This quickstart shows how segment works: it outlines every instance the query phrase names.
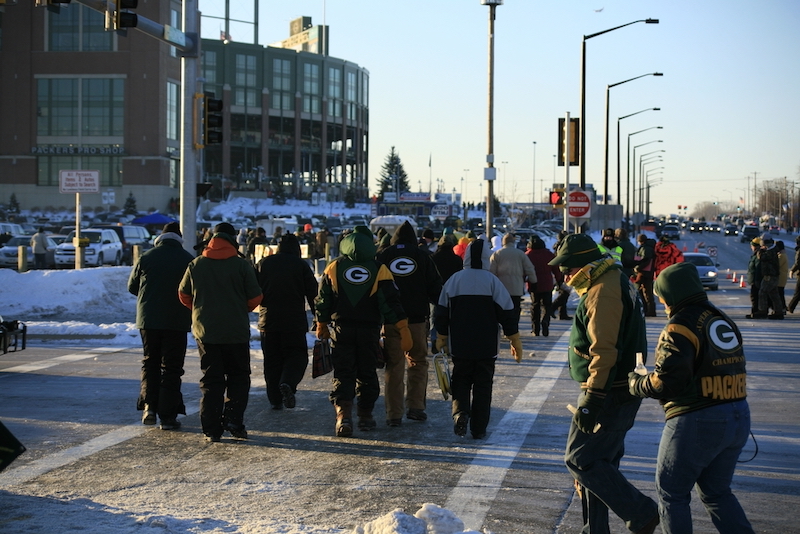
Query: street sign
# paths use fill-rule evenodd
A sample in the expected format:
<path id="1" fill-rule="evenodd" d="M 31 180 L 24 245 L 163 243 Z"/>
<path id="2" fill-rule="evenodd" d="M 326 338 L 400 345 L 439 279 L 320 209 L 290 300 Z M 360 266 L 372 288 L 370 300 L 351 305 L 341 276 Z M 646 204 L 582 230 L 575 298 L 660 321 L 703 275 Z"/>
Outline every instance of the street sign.
<path id="1" fill-rule="evenodd" d="M 707 254 L 711 257 L 716 257 L 717 255 L 717 247 L 715 246 L 711 246 L 707 247 Z"/>
<path id="2" fill-rule="evenodd" d="M 432 216 L 440 220 L 444 220 L 449 214 L 449 206 L 445 204 L 436 204 L 431 209 L 431 216 Z"/>
<path id="3" fill-rule="evenodd" d="M 60 193 L 98 193 L 100 188 L 99 185 L 99 171 L 95 170 L 59 170 L 59 179 Z"/>
<path id="4" fill-rule="evenodd" d="M 591 211 L 591 199 L 584 191 L 572 191 L 568 193 L 568 200 L 567 204 L 568 208 L 568 215 L 573 218 L 589 218 Z"/>

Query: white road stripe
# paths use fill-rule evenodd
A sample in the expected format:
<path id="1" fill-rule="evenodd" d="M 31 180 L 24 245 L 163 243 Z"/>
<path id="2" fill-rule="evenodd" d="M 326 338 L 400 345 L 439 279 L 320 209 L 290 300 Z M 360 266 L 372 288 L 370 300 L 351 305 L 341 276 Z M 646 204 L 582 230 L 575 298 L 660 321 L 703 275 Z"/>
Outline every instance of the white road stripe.
<path id="1" fill-rule="evenodd" d="M 462 475 L 457 485 L 450 494 L 444 507 L 454 512 L 465 523 L 465 529 L 480 531 L 487 513 L 498 492 L 507 473 L 538 416 L 539 411 L 549 396 L 566 364 L 566 354 L 568 343 L 569 329 L 559 339 L 529 382 L 487 440 L 486 445 L 477 452 L 472 463 Z"/>
<path id="2" fill-rule="evenodd" d="M 99 347 L 90 349 L 86 352 L 64 355 L 41 361 L 11 367 L 4 369 L 0 369 L 0 378 L 7 376 L 1 373 L 27 373 L 49 368 L 67 362 L 71 362 L 78 361 L 95 357 L 99 354 L 105 354 L 130 350 L 130 347 L 122 347 L 108 348 Z"/>

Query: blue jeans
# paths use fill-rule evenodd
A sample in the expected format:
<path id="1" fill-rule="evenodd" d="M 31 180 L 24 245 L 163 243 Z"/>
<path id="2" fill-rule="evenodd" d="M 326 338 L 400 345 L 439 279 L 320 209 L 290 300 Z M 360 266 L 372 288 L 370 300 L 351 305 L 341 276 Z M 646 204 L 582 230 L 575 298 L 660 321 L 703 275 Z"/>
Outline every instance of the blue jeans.
<path id="1" fill-rule="evenodd" d="M 585 524 L 581 532 L 585 534 L 609 534 L 608 509 L 624 520 L 629 531 L 636 532 L 648 524 L 659 513 L 656 503 L 630 483 L 619 470 L 620 461 L 624 454 L 624 438 L 633 425 L 642 399 L 630 395 L 626 389 L 612 391 L 607 396 L 598 418 L 601 427 L 596 434 L 584 434 L 572 421 L 569 431 L 565 456 L 566 466 L 579 485 L 583 486 L 582 504 L 584 511 Z"/>
<path id="2" fill-rule="evenodd" d="M 730 488 L 731 482 L 739 455 L 748 438 L 750 427 L 750 414 L 747 400 L 742 400 L 714 406 L 675 417 L 666 421 L 659 446 L 656 477 L 662 533 L 667 534 L 692 534 L 692 522 L 690 504 L 692 487 L 696 486 L 698 494 L 718 531 L 722 533 L 750 533 L 754 532 L 742 508 Z"/>

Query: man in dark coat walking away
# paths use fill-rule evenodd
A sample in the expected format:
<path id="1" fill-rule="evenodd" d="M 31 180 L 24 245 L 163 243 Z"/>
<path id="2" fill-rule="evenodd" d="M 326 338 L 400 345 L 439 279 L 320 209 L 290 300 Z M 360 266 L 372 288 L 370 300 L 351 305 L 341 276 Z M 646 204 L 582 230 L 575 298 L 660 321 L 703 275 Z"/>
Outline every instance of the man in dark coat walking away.
<path id="1" fill-rule="evenodd" d="M 258 327 L 261 335 L 261 345 L 264 358 L 264 371 L 267 395 L 273 409 L 294 408 L 296 403 L 295 394 L 308 365 L 308 354 L 306 338 L 308 323 L 306 312 L 306 302 L 314 314 L 314 300 L 317 295 L 317 282 L 307 262 L 301 259 L 301 249 L 297 238 L 291 234 L 286 234 L 278 246 L 277 254 L 265 257 L 257 264 L 257 278 L 263 294 L 259 315 Z"/>
<path id="2" fill-rule="evenodd" d="M 195 257 L 185 250 L 179 224 L 173 221 L 165 225 L 153 248 L 143 253 L 131 271 L 127 286 L 130 293 L 137 296 L 136 327 L 140 329 L 144 355 L 141 374 L 141 387 L 136 409 L 143 411 L 142 424 L 154 425 L 158 414 L 162 430 L 173 430 L 181 427 L 176 415 L 186 413 L 181 391 L 181 378 L 184 373 L 184 364 L 187 345 L 187 335 L 191 327 L 191 312 L 183 306 L 177 297 L 177 288 L 188 265 Z"/>
<path id="3" fill-rule="evenodd" d="M 248 402 L 250 386 L 250 323 L 248 313 L 261 303 L 262 295 L 253 266 L 249 261 L 239 256 L 234 227 L 227 222 L 215 225 L 213 234 L 201 256 L 193 260 L 188 266 L 180 284 L 178 296 L 184 305 L 192 310 L 192 330 L 197 342 L 203 376 L 200 381 L 201 394 L 200 419 L 206 442 L 219 442 L 224 431 L 228 431 L 236 439 L 247 439 L 247 434 L 244 423 L 244 414 Z"/>
<path id="4" fill-rule="evenodd" d="M 405 352 L 400 347 L 401 339 L 397 328 L 391 324 L 384 324 L 386 361 L 385 374 L 385 401 L 387 425 L 394 427 L 400 426 L 404 412 L 404 392 L 405 396 L 405 415 L 409 420 L 426 421 L 426 398 L 429 363 L 427 359 L 428 345 L 428 325 L 431 304 L 435 304 L 438 300 L 442 285 L 442 281 L 429 252 L 418 247 L 416 233 L 409 222 L 405 221 L 396 230 L 390 241 L 390 246 L 377 255 L 377 260 L 389 268 L 399 290 L 401 304 L 408 317 L 408 327 L 412 335 L 413 347 Z"/>
<path id="5" fill-rule="evenodd" d="M 499 333 L 500 327 L 511 343 L 511 352 L 518 363 L 522 358 L 522 347 L 514 305 L 510 295 L 500 280 L 489 271 L 490 261 L 490 249 L 487 242 L 480 238 L 469 244 L 465 252 L 464 269 L 453 275 L 443 287 L 435 314 L 435 325 L 438 335 L 436 345 L 437 349 L 446 349 L 451 354 L 453 365 L 451 388 L 453 397 L 452 410 L 455 435 L 465 436 L 468 426 L 474 439 L 484 439 L 489 424 L 496 359 L 499 353 Z"/>
<path id="6" fill-rule="evenodd" d="M 645 234 L 640 234 L 637 239 L 639 246 L 636 257 L 637 264 L 634 270 L 634 280 L 636 287 L 640 294 L 644 305 L 645 317 L 656 317 L 655 300 L 653 292 L 653 288 L 655 269 L 655 240 L 647 237 Z"/>

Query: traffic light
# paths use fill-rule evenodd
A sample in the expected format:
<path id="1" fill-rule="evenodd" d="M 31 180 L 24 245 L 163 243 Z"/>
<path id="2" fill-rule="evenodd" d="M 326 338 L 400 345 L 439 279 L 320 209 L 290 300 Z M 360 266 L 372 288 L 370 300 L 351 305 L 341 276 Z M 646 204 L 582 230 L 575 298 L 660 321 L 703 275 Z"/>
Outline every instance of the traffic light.
<path id="1" fill-rule="evenodd" d="M 114 15 L 114 29 L 117 30 L 136 27 L 138 23 L 138 17 L 136 14 L 129 11 L 122 11 L 136 9 L 138 6 L 138 0 L 117 0 Z"/>
<path id="2" fill-rule="evenodd" d="M 564 203 L 564 196 L 565 192 L 564 189 L 554 189 L 556 190 L 551 190 L 550 195 L 550 203 L 555 207 L 563 207 Z"/>
<path id="3" fill-rule="evenodd" d="M 222 114 L 223 108 L 223 100 L 214 98 L 212 94 L 208 93 L 204 97 L 203 130 L 204 134 L 203 141 L 204 145 L 218 144 L 222 143 L 223 135 L 221 130 L 223 123 L 223 118 Z"/>

